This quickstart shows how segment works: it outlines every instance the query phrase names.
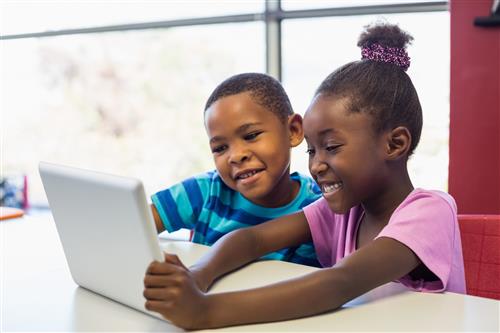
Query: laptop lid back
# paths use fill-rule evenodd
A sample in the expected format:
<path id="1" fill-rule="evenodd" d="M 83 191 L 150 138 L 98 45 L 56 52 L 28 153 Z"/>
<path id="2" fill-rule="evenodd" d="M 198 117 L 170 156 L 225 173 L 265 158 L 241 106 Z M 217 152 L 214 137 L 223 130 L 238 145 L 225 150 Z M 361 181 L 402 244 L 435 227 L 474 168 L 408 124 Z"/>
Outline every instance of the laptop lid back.
<path id="1" fill-rule="evenodd" d="M 147 311 L 144 307 L 145 300 L 143 294 L 144 287 L 143 282 L 147 266 L 154 260 L 162 261 L 164 257 L 159 246 L 153 217 L 146 199 L 143 184 L 139 180 L 43 162 L 39 162 L 39 170 L 55 223 L 73 279 L 78 285 L 141 311 L 160 318 L 158 314 Z"/>

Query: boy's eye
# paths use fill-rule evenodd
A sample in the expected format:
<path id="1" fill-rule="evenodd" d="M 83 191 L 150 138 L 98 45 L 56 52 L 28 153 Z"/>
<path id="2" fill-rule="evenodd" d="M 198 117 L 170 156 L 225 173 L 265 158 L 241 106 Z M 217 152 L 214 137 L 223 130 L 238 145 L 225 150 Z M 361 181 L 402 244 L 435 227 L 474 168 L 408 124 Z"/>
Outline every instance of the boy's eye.
<path id="1" fill-rule="evenodd" d="M 330 145 L 326 147 L 325 150 L 329 152 L 335 152 L 342 146 L 338 145 Z"/>
<path id="2" fill-rule="evenodd" d="M 221 146 L 217 146 L 213 148 L 212 149 L 212 153 L 216 153 L 218 154 L 223 152 L 227 149 L 227 145 L 219 145 Z"/>
<path id="3" fill-rule="evenodd" d="M 314 149 L 310 148 L 309 147 L 306 151 L 307 154 L 311 156 L 314 155 L 315 151 Z"/>
<path id="4" fill-rule="evenodd" d="M 256 138 L 261 134 L 262 134 L 262 131 L 256 131 L 258 132 L 253 132 L 245 135 L 244 138 L 244 139 L 248 141 L 248 140 L 252 140 Z"/>

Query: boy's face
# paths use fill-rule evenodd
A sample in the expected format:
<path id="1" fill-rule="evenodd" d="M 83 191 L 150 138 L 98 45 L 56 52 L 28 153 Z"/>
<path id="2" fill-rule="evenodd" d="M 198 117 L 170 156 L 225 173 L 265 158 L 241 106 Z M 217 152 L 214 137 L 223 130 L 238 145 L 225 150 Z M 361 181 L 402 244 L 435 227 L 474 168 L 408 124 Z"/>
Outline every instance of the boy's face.
<path id="1" fill-rule="evenodd" d="M 324 198 L 328 201 L 330 208 L 337 213 L 344 213 L 354 206 L 371 199 L 379 193 L 390 177 L 385 161 L 383 134 L 376 134 L 373 128 L 372 116 L 364 112 L 350 113 L 346 107 L 346 98 L 323 97 L 319 95 L 314 99 L 304 117 L 304 132 L 308 147 L 310 172 L 322 190 Z"/>
<path id="2" fill-rule="evenodd" d="M 283 200 L 279 197 L 290 191 L 289 167 L 290 161 L 290 148 L 302 142 L 302 130 L 300 121 L 300 137 L 297 143 L 297 135 L 273 113 L 256 103 L 250 93 L 246 92 L 218 99 L 205 113 L 205 124 L 216 167 L 223 180 L 228 186 L 256 204 L 269 207 L 277 206 Z"/>

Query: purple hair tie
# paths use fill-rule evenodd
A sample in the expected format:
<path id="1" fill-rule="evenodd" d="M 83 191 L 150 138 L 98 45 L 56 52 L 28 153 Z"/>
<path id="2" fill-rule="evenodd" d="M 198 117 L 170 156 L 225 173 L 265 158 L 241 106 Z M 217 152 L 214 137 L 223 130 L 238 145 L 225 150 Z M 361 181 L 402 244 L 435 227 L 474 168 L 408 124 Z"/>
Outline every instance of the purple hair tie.
<path id="1" fill-rule="evenodd" d="M 410 64 L 410 58 L 404 48 L 390 47 L 383 46 L 377 43 L 375 43 L 367 46 L 363 46 L 361 51 L 362 59 L 367 59 L 380 62 L 391 63 L 400 67 L 405 71 L 409 68 Z"/>

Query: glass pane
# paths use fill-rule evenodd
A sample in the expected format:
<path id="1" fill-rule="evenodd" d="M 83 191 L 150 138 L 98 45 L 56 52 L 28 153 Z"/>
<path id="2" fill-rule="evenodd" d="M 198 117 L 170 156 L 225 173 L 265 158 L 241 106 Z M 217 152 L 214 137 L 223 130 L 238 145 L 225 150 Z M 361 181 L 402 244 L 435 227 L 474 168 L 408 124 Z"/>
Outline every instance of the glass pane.
<path id="1" fill-rule="evenodd" d="M 307 9 L 328 8 L 351 7 L 365 6 L 388 5 L 400 4 L 417 3 L 421 3 L 434 2 L 437 0 L 282 0 L 281 5 L 282 9 L 287 10 L 302 10 Z"/>
<path id="2" fill-rule="evenodd" d="M 2 41 L 1 74 L 1 90 L 3 171 L 7 174 L 27 174 L 30 199 L 33 204 L 44 202 L 45 197 L 37 170 L 38 161 L 45 160 L 94 169 L 140 178 L 144 181 L 147 193 L 151 193 L 186 177 L 214 167 L 203 124 L 203 108 L 208 95 L 222 80 L 238 72 L 265 71 L 264 28 L 261 23 L 245 23 L 171 29 L 65 36 Z"/>
<path id="3" fill-rule="evenodd" d="M 356 45 L 358 37 L 364 26 L 379 19 L 385 18 L 389 23 L 397 23 L 402 28 L 412 34 L 415 39 L 408 49 L 412 62 L 408 72 L 418 92 L 424 115 L 424 124 L 421 141 L 409 164 L 410 173 L 416 186 L 447 190 L 448 168 L 449 104 L 449 68 L 450 64 L 449 39 L 449 12 L 436 12 L 434 13 L 420 13 L 387 15 L 383 17 L 375 16 L 356 16 L 285 21 L 283 25 L 283 80 L 285 88 L 289 93 L 296 111 L 302 114 L 307 107 L 316 88 L 327 75 L 338 67 L 350 61 L 360 59 L 360 50 Z M 294 162 L 296 169 L 307 170 L 307 158 L 305 145 L 294 154 Z"/>
<path id="4" fill-rule="evenodd" d="M 70 29 L 132 23 L 138 23 L 179 19 L 253 13 L 264 11 L 264 4 L 263 0 L 245 1 L 232 1 L 228 0 L 218 1 L 193 0 L 131 1 L 115 1 L 111 0 L 101 1 L 7 1 L 2 3 L 0 26 L 3 35 L 53 30 Z"/>

